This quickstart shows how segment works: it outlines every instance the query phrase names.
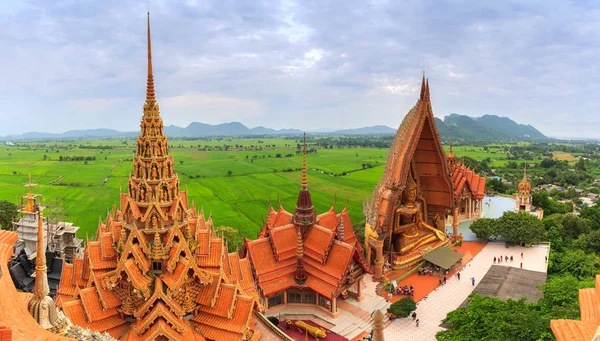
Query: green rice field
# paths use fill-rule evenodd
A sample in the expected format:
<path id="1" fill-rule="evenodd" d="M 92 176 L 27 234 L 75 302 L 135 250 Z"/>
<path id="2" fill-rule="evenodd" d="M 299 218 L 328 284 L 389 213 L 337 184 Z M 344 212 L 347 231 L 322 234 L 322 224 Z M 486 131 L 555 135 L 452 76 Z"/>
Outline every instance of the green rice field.
<path id="1" fill-rule="evenodd" d="M 298 152 L 298 139 L 268 139 L 246 138 L 248 139 L 170 140 L 170 153 L 174 159 L 183 190 L 188 189 L 190 198 L 199 210 L 202 206 L 206 214 L 212 213 L 215 226 L 231 226 L 253 239 L 262 225 L 262 218 L 266 216 L 269 199 L 276 207 L 278 199 L 288 211 L 293 211 L 300 185 L 302 156 Z M 105 220 L 108 210 L 118 204 L 120 187 L 126 188 L 128 175 L 132 169 L 133 139 L 110 139 L 42 142 L 26 142 L 0 148 L 0 199 L 18 203 L 26 191 L 27 174 L 31 174 L 33 182 L 39 184 L 35 191 L 43 196 L 43 200 L 55 217 L 80 225 L 79 236 L 95 233 L 99 219 Z M 371 193 L 383 173 L 387 152 L 386 148 L 323 148 L 315 143 L 309 143 L 309 147 L 317 151 L 307 155 L 309 187 L 318 213 L 324 213 L 334 204 L 337 212 L 347 205 L 354 224 L 363 221 L 363 203 Z M 464 155 L 477 159 L 491 157 L 494 162 L 503 162 L 505 155 L 489 150 L 484 152 L 481 147 L 457 146 L 453 150 L 459 157 Z M 95 158 L 87 161 L 59 161 L 72 157 Z M 99 149 L 102 145 L 111 149 Z M 367 163 L 372 167 L 362 167 Z"/>

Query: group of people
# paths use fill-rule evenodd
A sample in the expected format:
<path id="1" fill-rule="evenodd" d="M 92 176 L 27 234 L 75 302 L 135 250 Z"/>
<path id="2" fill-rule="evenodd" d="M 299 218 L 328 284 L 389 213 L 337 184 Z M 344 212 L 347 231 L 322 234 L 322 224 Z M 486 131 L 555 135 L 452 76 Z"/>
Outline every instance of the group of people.
<path id="1" fill-rule="evenodd" d="M 510 260 L 511 263 L 514 259 L 512 255 L 509 257 L 506 255 L 504 255 L 504 259 L 501 254 L 501 256 L 497 257 L 494 256 L 493 261 L 494 264 L 498 263 L 498 264 L 502 263 L 503 259 L 505 260 L 503 261 L 507 262 Z M 520 255 L 522 260 L 523 260 L 524 256 L 523 252 L 522 251 Z M 520 266 L 520 268 L 523 268 L 523 264 L 521 261 Z M 545 260 L 547 263 L 547 256 L 545 256 Z"/>
<path id="2" fill-rule="evenodd" d="M 405 285 L 403 286 L 397 286 L 395 290 L 396 294 L 401 295 L 410 295 L 410 297 L 413 297 L 414 295 L 414 288 L 411 284 L 410 286 Z"/>

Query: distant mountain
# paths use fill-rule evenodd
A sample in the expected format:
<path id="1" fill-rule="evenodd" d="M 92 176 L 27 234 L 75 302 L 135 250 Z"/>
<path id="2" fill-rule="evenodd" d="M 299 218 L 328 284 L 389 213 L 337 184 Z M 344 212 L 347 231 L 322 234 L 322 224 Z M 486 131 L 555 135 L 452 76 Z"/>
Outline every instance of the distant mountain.
<path id="1" fill-rule="evenodd" d="M 448 140 L 451 126 L 453 139 L 466 141 L 481 140 L 547 140 L 548 138 L 530 125 L 519 124 L 505 117 L 490 115 L 485 115 L 481 117 L 472 117 L 455 114 L 447 115 L 443 120 L 435 118 L 438 129 L 442 138 Z M 261 126 L 249 128 L 239 122 L 231 122 L 214 125 L 194 122 L 184 128 L 174 125 L 164 126 L 164 133 L 169 137 L 182 137 L 189 138 L 215 136 L 246 136 L 269 135 L 298 135 L 304 132 L 297 129 L 282 129 L 278 130 Z M 14 136 L 7 136 L 0 139 L 13 141 L 18 140 L 53 139 L 100 138 L 131 137 L 137 137 L 139 132 L 122 132 L 110 129 L 92 129 L 88 130 L 72 130 L 59 134 L 32 132 Z M 324 128 L 313 131 L 318 134 L 345 135 L 395 135 L 396 129 L 383 125 L 376 126 L 339 130 L 328 129 Z"/>
<path id="2" fill-rule="evenodd" d="M 396 130 L 390 127 L 383 125 L 375 125 L 377 126 L 359 128 L 342 130 L 335 131 L 329 132 L 329 134 L 352 135 L 370 135 L 379 134 L 386 135 L 395 134 Z"/>
<path id="3" fill-rule="evenodd" d="M 467 141 L 503 141 L 507 140 L 522 141 L 541 141 L 550 139 L 530 125 L 519 124 L 506 117 L 501 117 L 494 115 L 484 115 L 480 117 L 472 117 L 456 114 L 447 115 L 443 120 L 435 118 L 436 124 L 441 137 L 445 140 L 449 139 L 450 134 L 452 134 L 453 139 Z"/>

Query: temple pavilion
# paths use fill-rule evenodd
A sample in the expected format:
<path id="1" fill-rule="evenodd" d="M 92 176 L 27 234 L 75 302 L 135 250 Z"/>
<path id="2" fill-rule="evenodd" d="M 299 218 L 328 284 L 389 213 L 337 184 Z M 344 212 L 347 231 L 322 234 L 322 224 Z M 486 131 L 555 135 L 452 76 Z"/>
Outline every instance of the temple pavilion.
<path id="1" fill-rule="evenodd" d="M 369 269 L 363 257 L 362 247 L 353 229 L 347 209 L 343 209 L 340 213 L 336 213 L 333 206 L 330 210 L 320 215 L 316 214 L 308 187 L 306 163 L 306 137 L 305 135 L 302 174 L 302 183 L 294 213 L 287 212 L 280 203 L 277 211 L 270 205 L 267 219 L 256 240 L 246 240 L 244 250 L 250 262 L 261 297 L 261 302 L 266 310 L 277 307 L 284 310 L 287 305 L 302 305 L 313 306 L 335 317 L 339 314 L 337 307 L 337 300 L 340 296 L 344 298 L 352 295 L 361 301 L 363 287 L 362 278 Z"/>
<path id="2" fill-rule="evenodd" d="M 482 176 L 471 168 L 458 160 L 452 149 L 452 139 L 450 139 L 450 149 L 446 159 L 447 168 L 450 173 L 453 187 L 454 205 L 452 212 L 446 215 L 446 225 L 458 226 L 461 221 L 473 221 L 483 217 L 483 201 L 486 191 L 486 177 Z M 455 236 L 457 231 L 452 231 Z"/>
<path id="3" fill-rule="evenodd" d="M 173 159 L 169 154 L 168 141 L 163 132 L 163 125 L 155 95 L 150 42 L 150 21 L 148 16 L 148 69 L 146 98 L 140 123 L 141 128 L 126 192 L 120 194 L 120 205 L 108 215 L 106 221 L 99 224 L 95 240 L 87 242 L 82 257 L 75 257 L 73 264 L 64 264 L 56 302 L 73 324 L 92 330 L 108 333 L 118 340 L 257 340 L 261 334 L 254 330 L 253 310 L 260 308 L 257 301 L 258 294 L 252 281 L 251 268 L 248 259 L 241 259 L 235 254 L 228 254 L 225 241 L 214 233 L 212 218 L 205 219 L 204 214 L 188 203 L 188 192 L 181 190 Z"/>

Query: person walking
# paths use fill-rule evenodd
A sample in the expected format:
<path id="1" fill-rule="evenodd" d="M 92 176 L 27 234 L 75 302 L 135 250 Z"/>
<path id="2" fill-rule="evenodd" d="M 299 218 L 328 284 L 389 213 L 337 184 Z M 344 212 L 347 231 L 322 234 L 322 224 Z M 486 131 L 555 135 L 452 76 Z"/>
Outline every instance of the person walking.
<path id="1" fill-rule="evenodd" d="M 460 272 L 457 272 L 457 277 L 459 281 L 460 279 Z"/>
<path id="2" fill-rule="evenodd" d="M 513 257 L 511 254 L 510 259 L 511 263 L 513 261 Z"/>
<path id="3" fill-rule="evenodd" d="M 521 252 L 521 259 L 523 259 L 523 252 Z"/>
<path id="4" fill-rule="evenodd" d="M 475 286 L 475 278 L 473 277 L 471 278 L 472 286 Z"/>
<path id="5" fill-rule="evenodd" d="M 412 316 L 413 321 L 416 320 L 416 316 L 417 316 L 416 312 L 413 312 L 411 316 Z"/>
<path id="6" fill-rule="evenodd" d="M 419 327 L 420 320 L 418 319 L 416 319 L 416 327 Z"/>
<path id="7" fill-rule="evenodd" d="M 445 285 L 447 281 L 446 277 L 444 275 L 443 280 L 443 284 Z"/>
<path id="8" fill-rule="evenodd" d="M 521 261 L 520 266 L 521 270 L 523 268 L 523 264 Z"/>
<path id="9" fill-rule="evenodd" d="M 547 255 L 546 257 L 545 255 L 545 261 L 547 264 L 548 259 Z"/>
<path id="10" fill-rule="evenodd" d="M 494 265 L 496 262 L 496 258 L 494 255 L 493 261 Z"/>

